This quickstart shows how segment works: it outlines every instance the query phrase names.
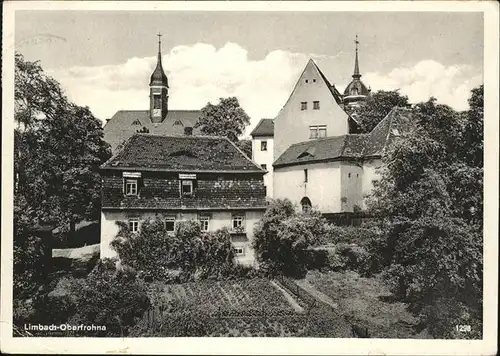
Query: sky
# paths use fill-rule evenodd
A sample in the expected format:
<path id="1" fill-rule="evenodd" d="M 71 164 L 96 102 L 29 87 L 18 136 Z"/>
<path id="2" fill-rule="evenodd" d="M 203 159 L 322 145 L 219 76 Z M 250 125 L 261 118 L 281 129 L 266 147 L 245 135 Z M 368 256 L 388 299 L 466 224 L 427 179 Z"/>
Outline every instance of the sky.
<path id="1" fill-rule="evenodd" d="M 440 102 L 461 111 L 467 109 L 470 90 L 483 82 L 483 17 L 481 13 L 462 12 L 309 12 L 160 11 L 15 11 L 15 49 L 31 61 L 39 60 L 44 70 L 59 81 L 70 99 L 80 105 L 86 105 L 103 122 L 119 110 L 144 110 L 148 108 L 149 78 L 156 64 L 158 41 L 157 33 L 162 33 L 162 54 L 163 66 L 169 79 L 169 109 L 200 109 L 209 102 L 216 103 L 220 97 L 236 96 L 252 120 L 247 133 L 263 118 L 274 118 L 286 101 L 309 58 L 314 60 L 332 84 L 342 91 L 351 79 L 354 63 L 354 40 L 357 33 L 359 40 L 359 58 L 362 81 L 374 91 L 398 89 L 413 102 L 425 101 L 433 95 Z"/>

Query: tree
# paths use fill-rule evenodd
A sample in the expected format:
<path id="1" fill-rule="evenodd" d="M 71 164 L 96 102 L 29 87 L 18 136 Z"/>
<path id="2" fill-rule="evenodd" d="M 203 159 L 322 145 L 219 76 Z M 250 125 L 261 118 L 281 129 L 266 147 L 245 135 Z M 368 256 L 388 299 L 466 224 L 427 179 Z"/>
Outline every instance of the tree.
<path id="1" fill-rule="evenodd" d="M 239 140 L 236 144 L 249 158 L 252 158 L 252 142 L 251 140 L 241 139 L 243 140 Z"/>
<path id="2" fill-rule="evenodd" d="M 452 329 L 442 327 L 446 325 L 480 323 L 482 312 L 482 196 L 483 192 L 482 175 L 483 168 L 478 165 L 482 156 L 482 135 L 477 128 L 482 127 L 481 88 L 472 90 L 470 110 L 459 113 L 444 105 L 438 105 L 434 98 L 414 106 L 414 128 L 408 133 L 403 135 L 394 143 L 385 156 L 381 180 L 376 183 L 368 205 L 372 213 L 379 218 L 386 239 L 380 245 L 379 254 L 384 255 L 387 266 L 384 274 L 395 295 L 409 303 L 415 311 L 419 311 L 435 337 L 447 338 L 453 336 Z M 446 306 L 446 313 L 437 310 Z M 476 129 L 470 134 L 472 125 Z"/>
<path id="3" fill-rule="evenodd" d="M 101 164 L 110 157 L 111 152 L 108 144 L 103 141 L 103 133 L 100 121 L 94 117 L 88 107 L 80 107 L 68 101 L 59 84 L 53 79 L 45 75 L 38 62 L 26 62 L 21 54 L 16 54 L 15 97 L 16 101 L 15 116 L 18 126 L 15 133 L 16 198 L 22 197 L 26 205 L 25 210 L 33 214 L 32 218 L 43 221 L 51 221 L 62 227 L 68 224 L 72 227 L 82 219 L 97 219 L 100 212 L 100 180 L 98 169 Z"/>
<path id="4" fill-rule="evenodd" d="M 219 104 L 215 105 L 208 103 L 201 111 L 201 115 L 195 127 L 201 127 L 201 132 L 206 135 L 217 136 L 223 136 L 229 138 L 232 142 L 237 143 L 238 141 L 238 137 L 243 134 L 246 126 L 250 124 L 250 118 L 241 107 L 237 98 L 235 97 L 230 97 L 228 98 L 220 98 Z"/>
<path id="5" fill-rule="evenodd" d="M 272 202 L 266 210 L 263 217 L 255 228 L 253 246 L 262 269 L 271 275 L 278 274 L 295 277 L 302 277 L 305 275 L 308 262 L 308 258 L 307 249 L 318 241 L 322 240 L 328 231 L 328 225 L 319 212 L 311 210 L 305 213 L 297 213 L 293 204 L 287 199 L 282 200 L 278 199 Z"/>
<path id="6" fill-rule="evenodd" d="M 373 129 L 395 106 L 404 107 L 408 105 L 408 97 L 400 94 L 398 90 L 394 90 L 392 91 L 378 91 L 372 94 L 367 100 L 363 106 L 349 110 L 351 114 L 354 114 L 360 125 L 360 133 L 370 133 Z"/>

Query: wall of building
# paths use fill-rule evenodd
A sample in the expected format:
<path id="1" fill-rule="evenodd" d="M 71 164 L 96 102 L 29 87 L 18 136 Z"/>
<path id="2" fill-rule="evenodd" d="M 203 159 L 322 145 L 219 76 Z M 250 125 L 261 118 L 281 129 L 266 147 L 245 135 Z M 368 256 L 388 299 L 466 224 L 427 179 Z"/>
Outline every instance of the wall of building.
<path id="1" fill-rule="evenodd" d="M 274 140 L 272 136 L 256 136 L 252 138 L 252 157 L 253 161 L 260 165 L 266 164 L 267 168 L 267 173 L 263 176 L 264 184 L 266 188 L 266 196 L 273 198 L 273 167 L 272 165 L 274 161 L 273 157 L 274 151 Z M 267 150 L 262 152 L 261 148 L 261 141 L 267 141 Z"/>
<path id="2" fill-rule="evenodd" d="M 292 144 L 308 140 L 310 135 L 309 128 L 310 125 L 327 125 L 327 136 L 335 136 L 347 134 L 349 132 L 348 125 L 348 116 L 336 102 L 329 88 L 322 79 L 320 74 L 313 62 L 309 62 L 297 83 L 290 97 L 274 121 L 275 126 L 274 143 L 274 160 L 278 159 L 281 154 Z M 320 101 L 320 110 L 314 110 L 313 108 L 313 101 Z M 307 102 L 307 110 L 301 110 L 301 102 Z"/>
<path id="3" fill-rule="evenodd" d="M 184 212 L 163 212 L 125 211 L 111 211 L 103 210 L 101 213 L 101 237 L 100 254 L 101 258 L 117 256 L 116 252 L 111 248 L 110 243 L 116 236 L 119 230 L 117 223 L 119 221 L 127 222 L 129 218 L 139 218 L 140 222 L 149 219 L 165 219 L 166 217 L 175 216 L 176 221 L 182 221 L 197 220 L 199 214 L 210 215 L 209 227 L 209 231 L 215 231 L 224 227 L 231 228 L 232 218 L 232 211 L 220 211 Z M 250 211 L 242 212 L 237 212 L 245 215 L 245 226 L 246 240 L 238 239 L 232 242 L 235 247 L 241 247 L 245 249 L 245 254 L 240 256 L 236 256 L 237 262 L 242 264 L 251 265 L 255 263 L 255 259 L 254 252 L 251 247 L 253 239 L 253 231 L 254 227 L 262 217 L 264 211 Z"/>
<path id="4" fill-rule="evenodd" d="M 354 210 L 363 208 L 363 193 L 362 188 L 364 171 L 363 173 L 363 167 L 360 163 L 350 162 L 342 162 L 340 166 L 341 172 L 341 212 L 353 212 Z"/>
<path id="5" fill-rule="evenodd" d="M 290 167 L 275 168 L 274 175 L 274 197 L 282 199 L 287 198 L 300 207 L 300 202 L 303 197 L 308 197 L 311 201 L 312 206 L 318 209 L 323 213 L 336 213 L 341 212 L 341 171 L 340 162 L 330 162 L 328 163 L 317 163 L 301 165 Z M 304 171 L 306 168 L 308 172 L 308 183 L 304 182 Z"/>
<path id="6" fill-rule="evenodd" d="M 378 170 L 382 165 L 382 159 L 372 159 L 374 160 L 365 161 L 363 164 L 363 177 L 362 184 L 363 200 L 363 204 L 362 208 L 366 210 L 366 196 L 372 192 L 373 186 L 373 181 L 380 179 L 380 173 Z"/>

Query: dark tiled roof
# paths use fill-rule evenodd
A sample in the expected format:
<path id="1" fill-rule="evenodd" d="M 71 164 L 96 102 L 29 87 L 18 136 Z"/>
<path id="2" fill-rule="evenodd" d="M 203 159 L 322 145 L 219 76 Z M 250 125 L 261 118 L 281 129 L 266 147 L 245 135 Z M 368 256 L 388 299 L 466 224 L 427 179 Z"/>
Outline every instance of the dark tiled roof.
<path id="1" fill-rule="evenodd" d="M 273 166 L 278 167 L 313 162 L 346 159 L 361 159 L 371 157 L 379 157 L 384 154 L 388 145 L 390 145 L 394 138 L 406 132 L 410 129 L 411 119 L 411 114 L 409 110 L 402 108 L 394 108 L 372 131 L 370 134 L 353 134 L 316 139 L 298 143 L 291 146 L 276 160 Z"/>
<path id="2" fill-rule="evenodd" d="M 201 177 L 197 181 L 197 185 L 192 196 L 180 196 L 179 191 L 179 183 L 178 179 L 154 177 L 145 178 L 138 196 L 124 196 L 122 178 L 105 176 L 103 178 L 103 186 L 102 205 L 103 209 L 143 209 L 166 210 L 190 210 L 213 209 L 264 209 L 266 205 L 266 189 L 263 183 L 262 177 L 245 177 L 241 179 L 235 178 L 222 180 L 206 179 Z"/>
<path id="3" fill-rule="evenodd" d="M 100 167 L 104 169 L 125 169 L 129 168 L 138 170 L 167 171 L 182 171 L 233 172 L 237 171 L 248 172 L 265 172 L 252 161 L 228 139 L 224 137 L 194 136 L 169 136 L 150 134 L 135 134 L 125 142 L 122 148 L 111 158 Z"/>
<path id="4" fill-rule="evenodd" d="M 260 121 L 251 133 L 251 137 L 258 136 L 273 136 L 274 134 L 274 123 L 273 119 L 261 119 Z"/>
<path id="5" fill-rule="evenodd" d="M 364 143 L 368 135 L 344 135 L 317 139 L 298 143 L 291 146 L 275 161 L 274 166 L 281 166 L 299 164 L 305 162 L 311 162 L 331 160 L 342 158 L 357 158 L 362 157 Z"/>
<path id="6" fill-rule="evenodd" d="M 170 135 L 184 135 L 184 127 L 194 127 L 200 115 L 200 110 L 169 110 L 167 116 L 163 122 L 156 126 L 151 121 L 149 115 L 149 110 L 120 110 L 108 121 L 104 127 L 104 140 L 111 145 L 113 153 L 119 145 L 134 134 L 145 126 L 151 133 Z M 193 135 L 198 135 L 201 133 L 199 127 L 193 130 Z"/>

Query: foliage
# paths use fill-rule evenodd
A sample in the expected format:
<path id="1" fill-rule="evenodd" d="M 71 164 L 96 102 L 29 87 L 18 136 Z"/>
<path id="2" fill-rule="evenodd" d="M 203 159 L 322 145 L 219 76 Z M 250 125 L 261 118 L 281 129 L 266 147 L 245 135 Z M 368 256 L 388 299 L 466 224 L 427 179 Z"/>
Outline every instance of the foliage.
<path id="1" fill-rule="evenodd" d="M 414 111 L 415 128 L 395 142 L 384 158 L 385 162 L 381 180 L 377 182 L 368 204 L 372 214 L 379 218 L 379 226 L 384 234 L 373 241 L 372 250 L 386 266 L 385 275 L 393 293 L 402 300 L 408 301 L 415 312 L 425 310 L 426 320 L 433 325 L 434 337 L 450 337 L 449 333 L 444 331 L 443 325 L 454 325 L 464 310 L 468 310 L 468 314 L 479 318 L 476 322 L 480 323 L 482 292 L 482 241 L 483 183 L 482 150 L 483 144 L 482 131 L 482 87 L 472 90 L 470 111 L 459 113 L 444 105 L 438 105 L 434 98 L 415 106 Z M 447 308 L 447 312 L 437 312 L 435 308 L 440 299 L 447 305 L 455 304 L 455 308 Z"/>
<path id="2" fill-rule="evenodd" d="M 238 141 L 237 140 L 236 145 L 250 158 L 252 158 L 252 140 L 242 139 Z"/>
<path id="3" fill-rule="evenodd" d="M 197 278 L 221 278 L 235 272 L 234 255 L 234 250 L 230 241 L 230 235 L 228 230 L 224 229 L 209 233 L 202 233 L 200 225 L 197 221 L 180 222 L 176 224 L 174 234 L 167 232 L 164 225 L 160 219 L 154 219 L 143 222 L 138 233 L 129 232 L 128 225 L 119 221 L 120 231 L 111 244 L 118 253 L 122 262 L 138 271 L 141 276 L 149 279 L 179 281 L 179 277 L 185 280 Z M 181 270 L 184 274 L 172 278 L 172 270 Z"/>
<path id="4" fill-rule="evenodd" d="M 209 103 L 203 108 L 202 108 L 200 117 L 194 128 L 201 127 L 201 132 L 206 135 L 215 136 L 223 136 L 229 138 L 232 142 L 237 143 L 238 141 L 238 137 L 243 134 L 245 128 L 250 122 L 250 118 L 240 105 L 238 99 L 235 97 L 230 97 L 226 98 L 221 98 L 218 104 L 214 105 Z"/>
<path id="5" fill-rule="evenodd" d="M 260 264 L 260 268 L 272 275 L 279 274 L 283 274 L 289 276 L 302 276 L 305 274 L 308 261 L 308 255 L 306 251 L 309 247 L 316 244 L 317 239 L 321 238 L 326 233 L 328 225 L 319 212 L 315 211 L 304 213 L 297 213 L 293 204 L 288 199 L 282 200 L 277 200 L 271 202 L 259 223 L 254 230 L 254 237 L 253 246 Z"/>
<path id="6" fill-rule="evenodd" d="M 15 189 L 16 199 L 22 199 L 26 204 L 24 209 L 31 219 L 54 222 L 60 226 L 77 222 L 85 218 L 94 220 L 98 218 L 100 206 L 100 179 L 97 167 L 110 157 L 109 145 L 104 142 L 101 122 L 95 118 L 88 108 L 75 105 L 66 98 L 58 82 L 46 75 L 38 62 L 26 62 L 21 54 L 15 54 L 15 118 L 18 125 L 15 131 Z"/>
<path id="7" fill-rule="evenodd" d="M 109 336 L 126 336 L 131 328 L 143 314 L 150 305 L 144 283 L 137 279 L 134 273 L 126 269 L 118 271 L 115 267 L 115 260 L 102 260 L 84 280 L 76 280 L 73 286 L 72 295 L 76 296 L 75 307 L 76 313 L 71 319 L 74 324 L 99 325 L 106 325 L 106 331 L 95 332 L 100 335 Z M 90 336 L 87 332 L 86 336 Z"/>
<path id="8" fill-rule="evenodd" d="M 390 91 L 381 91 L 374 92 L 366 101 L 364 105 L 358 108 L 352 109 L 351 115 L 354 113 L 360 125 L 360 133 L 370 133 L 376 125 L 390 112 L 390 110 L 397 106 L 404 107 L 408 105 L 408 97 L 400 94 L 398 90 Z"/>

